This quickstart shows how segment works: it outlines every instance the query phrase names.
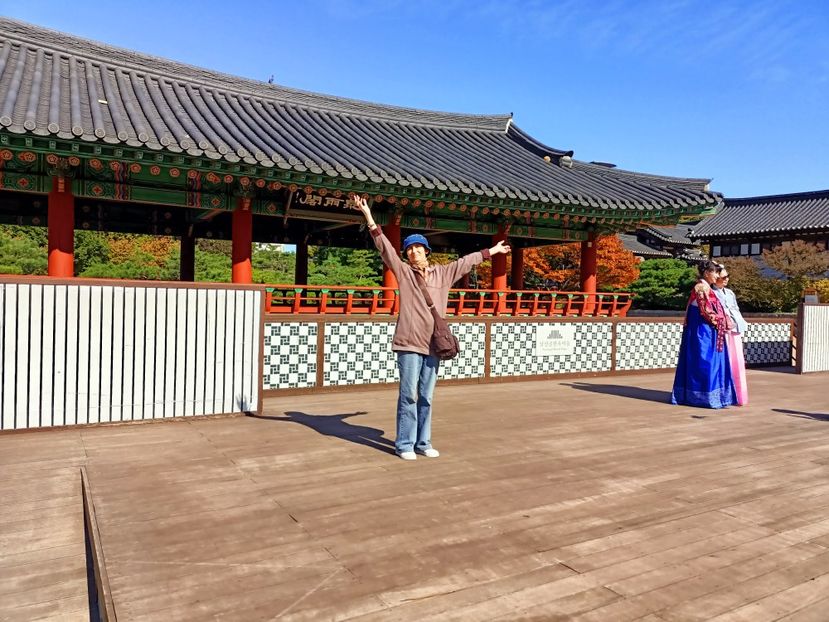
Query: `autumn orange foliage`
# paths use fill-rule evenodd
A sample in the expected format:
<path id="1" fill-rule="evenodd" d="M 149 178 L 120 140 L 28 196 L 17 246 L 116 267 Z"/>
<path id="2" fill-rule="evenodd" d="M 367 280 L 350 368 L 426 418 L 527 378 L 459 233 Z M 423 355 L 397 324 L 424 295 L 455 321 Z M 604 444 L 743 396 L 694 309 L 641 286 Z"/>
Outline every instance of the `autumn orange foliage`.
<path id="1" fill-rule="evenodd" d="M 171 252 L 177 245 L 176 239 L 171 237 L 143 236 L 124 234 L 112 234 L 107 241 L 109 246 L 110 261 L 115 264 L 123 263 L 135 257 L 137 253 L 141 255 L 142 262 L 159 267 L 164 266 Z"/>
<path id="2" fill-rule="evenodd" d="M 577 242 L 524 249 L 524 258 L 525 289 L 534 289 L 533 283 L 549 283 L 552 288 L 563 291 L 578 291 L 580 287 L 580 266 L 581 244 Z M 626 249 L 616 235 L 597 238 L 597 289 L 601 291 L 625 289 L 639 277 L 639 262 L 631 252 Z M 480 288 L 489 288 L 491 283 L 491 262 L 485 262 L 476 267 Z M 511 274 L 511 257 L 507 257 L 507 274 Z"/>
<path id="3" fill-rule="evenodd" d="M 578 291 L 580 287 L 580 265 L 581 243 L 570 243 L 527 249 L 525 253 L 525 273 L 532 273 L 538 278 L 554 282 L 556 289 L 567 291 Z M 626 250 L 618 236 L 601 236 L 597 240 L 597 288 L 601 290 L 624 289 L 637 279 L 639 275 L 638 261 L 631 251 Z"/>

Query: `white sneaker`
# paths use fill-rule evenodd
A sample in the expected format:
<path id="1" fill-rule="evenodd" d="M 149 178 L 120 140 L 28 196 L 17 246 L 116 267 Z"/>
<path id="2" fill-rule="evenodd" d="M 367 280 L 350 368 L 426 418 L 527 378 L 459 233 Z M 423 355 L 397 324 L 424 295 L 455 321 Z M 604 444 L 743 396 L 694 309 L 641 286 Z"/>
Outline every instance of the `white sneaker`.
<path id="1" fill-rule="evenodd" d="M 429 458 L 436 458 L 440 456 L 439 451 L 433 448 L 429 448 L 424 450 L 417 450 L 417 452 Z"/>
<path id="2" fill-rule="evenodd" d="M 414 451 L 407 451 L 403 452 L 399 452 L 398 455 L 401 459 L 406 460 L 416 460 L 417 457 Z"/>

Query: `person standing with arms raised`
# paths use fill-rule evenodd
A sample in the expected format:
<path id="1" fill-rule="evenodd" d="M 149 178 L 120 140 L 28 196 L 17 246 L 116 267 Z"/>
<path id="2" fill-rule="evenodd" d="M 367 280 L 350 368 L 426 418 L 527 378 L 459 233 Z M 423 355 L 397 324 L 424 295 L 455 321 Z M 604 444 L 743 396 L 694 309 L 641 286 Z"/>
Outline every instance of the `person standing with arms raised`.
<path id="1" fill-rule="evenodd" d="M 399 313 L 391 348 L 396 352 L 400 384 L 397 405 L 395 451 L 403 460 L 415 460 L 418 453 L 434 459 L 441 454 L 431 445 L 431 424 L 433 395 L 441 360 L 435 354 L 432 339 L 435 322 L 419 283 L 423 283 L 440 317 L 445 315 L 450 287 L 476 265 L 496 254 L 508 254 L 511 248 L 502 241 L 491 248 L 472 253 L 446 265 L 437 265 L 429 263 L 430 245 L 426 237 L 420 234 L 410 235 L 403 240 L 403 252 L 408 262 L 403 261 L 391 243 L 374 220 L 366 198 L 351 194 L 351 201 L 364 216 L 370 232 L 384 263 L 394 274 L 398 282 L 400 295 Z"/>

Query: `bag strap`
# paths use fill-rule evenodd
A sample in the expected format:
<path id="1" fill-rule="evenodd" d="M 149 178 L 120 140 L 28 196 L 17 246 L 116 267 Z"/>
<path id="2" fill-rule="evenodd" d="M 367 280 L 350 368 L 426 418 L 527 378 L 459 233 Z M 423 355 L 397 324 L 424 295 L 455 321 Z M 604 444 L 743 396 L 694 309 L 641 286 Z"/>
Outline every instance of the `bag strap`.
<path id="1" fill-rule="evenodd" d="M 416 269 L 412 268 L 413 271 L 420 290 L 425 300 L 428 307 L 433 315 L 437 319 L 442 319 L 437 310 L 426 288 L 426 282 L 423 274 Z"/>

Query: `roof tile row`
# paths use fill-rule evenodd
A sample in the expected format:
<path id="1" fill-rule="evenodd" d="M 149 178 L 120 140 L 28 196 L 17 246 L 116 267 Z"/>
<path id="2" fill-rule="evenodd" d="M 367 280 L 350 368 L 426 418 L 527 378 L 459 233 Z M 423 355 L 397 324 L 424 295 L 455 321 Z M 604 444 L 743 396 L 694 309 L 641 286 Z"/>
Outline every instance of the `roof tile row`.
<path id="1" fill-rule="evenodd" d="M 675 178 L 641 174 L 575 161 L 570 168 L 556 165 L 561 157 L 572 153 L 545 146 L 516 127 L 508 115 L 461 115 L 394 107 L 304 92 L 221 74 L 93 42 L 0 17 L 0 130 L 147 148 L 209 158 L 400 186 L 452 191 L 472 195 L 527 200 L 542 204 L 567 204 L 611 211 L 640 210 L 649 214 L 666 208 L 683 211 L 718 205 L 722 197 L 707 190 L 708 180 Z"/>
<path id="2" fill-rule="evenodd" d="M 823 230 L 829 233 L 829 190 L 813 192 L 728 199 L 716 215 L 702 221 L 694 230 L 693 235 L 695 239 L 707 240 L 719 238 L 736 237 L 751 234 L 777 234 L 786 232 Z"/>

